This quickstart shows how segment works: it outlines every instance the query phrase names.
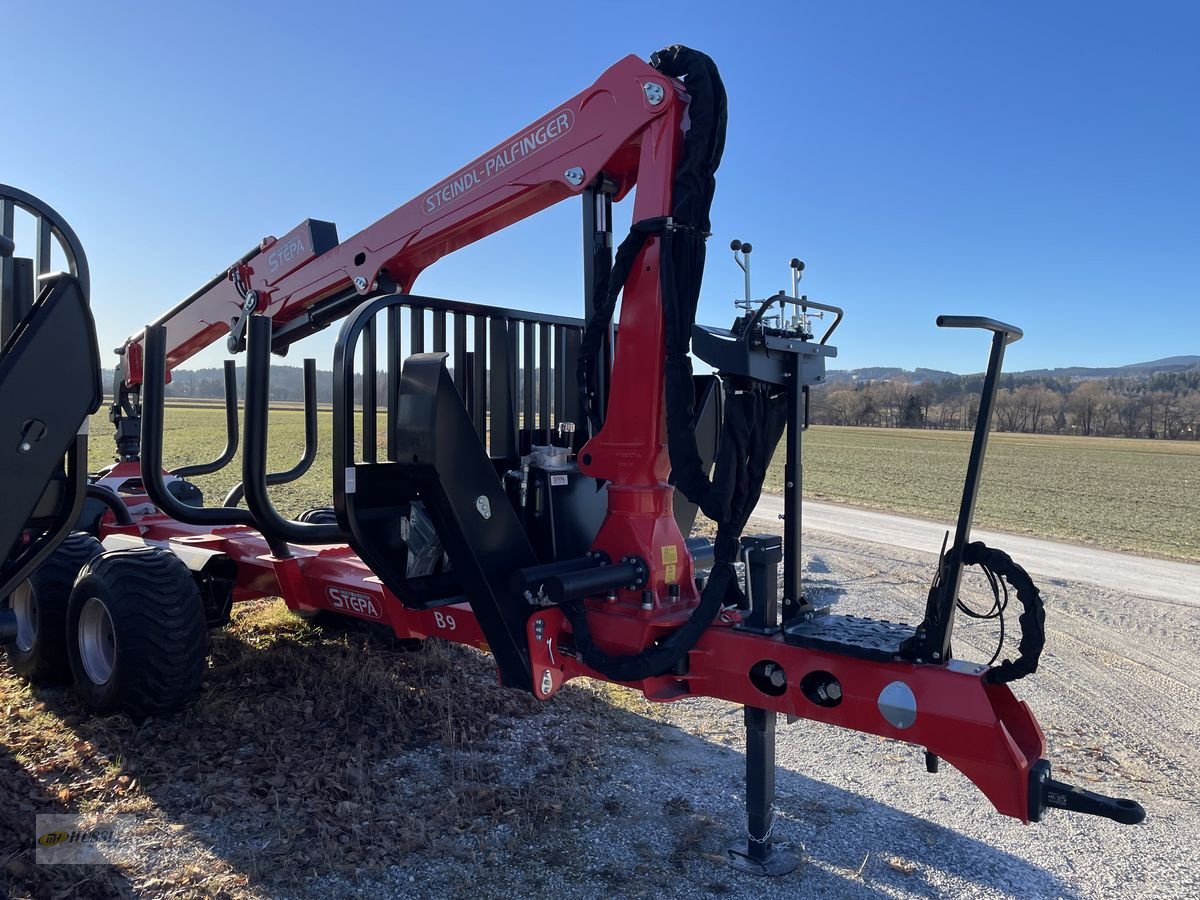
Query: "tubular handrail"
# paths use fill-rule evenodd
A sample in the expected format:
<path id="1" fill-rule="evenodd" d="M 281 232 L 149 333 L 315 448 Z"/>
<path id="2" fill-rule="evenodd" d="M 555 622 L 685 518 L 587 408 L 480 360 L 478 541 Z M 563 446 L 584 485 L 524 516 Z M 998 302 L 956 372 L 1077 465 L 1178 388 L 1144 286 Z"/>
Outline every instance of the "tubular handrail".
<path id="1" fill-rule="evenodd" d="M 300 522 L 283 517 L 274 506 L 267 493 L 268 477 L 266 471 L 269 399 L 269 387 L 272 323 L 269 318 L 253 314 L 249 319 L 247 331 L 247 346 L 243 467 L 243 483 L 247 507 L 263 534 L 269 541 L 302 544 L 344 543 L 344 538 L 339 525 Z M 225 507 L 226 511 L 241 513 L 240 509 Z"/>
<path id="2" fill-rule="evenodd" d="M 363 462 L 372 462 L 374 407 L 370 390 L 363 391 L 362 428 L 356 427 L 355 388 L 360 374 L 354 370 L 359 351 L 363 350 L 363 384 L 374 384 L 373 321 L 378 314 L 386 314 L 384 335 L 388 341 L 387 425 L 388 459 L 395 459 L 393 427 L 400 372 L 401 310 L 408 310 L 412 317 L 408 333 L 409 353 L 442 352 L 448 354 L 448 366 L 479 434 L 494 459 L 516 458 L 532 444 L 551 443 L 558 423 L 582 421 L 583 414 L 574 382 L 575 362 L 584 323 L 582 319 L 395 292 L 364 300 L 344 318 L 335 348 L 333 367 L 333 468 L 335 497 L 344 487 L 347 466 L 356 465 L 355 446 L 361 439 Z M 425 315 L 430 314 L 432 329 L 426 329 Z M 577 439 L 587 436 L 582 428 L 575 432 Z"/>
<path id="3" fill-rule="evenodd" d="M 289 483 L 298 479 L 308 472 L 315 460 L 318 449 L 317 393 L 316 384 L 316 360 L 311 358 L 303 360 L 303 386 L 305 435 L 303 451 L 299 461 L 291 468 L 283 472 L 266 474 L 266 485 L 273 486 Z M 244 483 L 240 482 L 227 493 L 223 506 L 236 507 L 244 496 Z"/>
<path id="4" fill-rule="evenodd" d="M 231 525 L 255 525 L 255 519 L 250 512 L 237 508 L 216 507 L 212 508 L 194 507 L 184 503 L 170 493 L 163 475 L 162 454 L 163 445 L 166 356 L 166 327 L 161 325 L 152 325 L 145 328 L 144 345 L 144 376 L 142 389 L 141 472 L 143 486 L 151 501 L 163 513 L 183 523 L 208 526 Z"/>
<path id="5" fill-rule="evenodd" d="M 225 448 L 219 456 L 211 462 L 178 467 L 170 473 L 176 477 L 183 478 L 212 474 L 225 467 L 233 458 L 237 451 L 239 439 L 239 427 L 235 361 L 227 359 L 224 363 L 224 376 L 226 423 L 227 440 Z"/>
<path id="6" fill-rule="evenodd" d="M 0 184 L 0 226 L 11 218 L 10 208 L 19 208 L 33 215 L 37 221 L 36 227 L 37 275 L 50 273 L 51 237 L 57 238 L 68 264 L 70 273 L 78 279 L 85 298 L 90 298 L 90 273 L 86 257 L 78 236 L 61 215 L 46 203 L 26 192 L 5 184 Z"/>

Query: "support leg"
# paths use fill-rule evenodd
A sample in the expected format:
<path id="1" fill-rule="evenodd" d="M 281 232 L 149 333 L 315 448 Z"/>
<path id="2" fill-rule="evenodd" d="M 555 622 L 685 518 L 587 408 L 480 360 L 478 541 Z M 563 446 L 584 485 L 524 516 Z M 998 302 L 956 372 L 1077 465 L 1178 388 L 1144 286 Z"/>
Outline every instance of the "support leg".
<path id="1" fill-rule="evenodd" d="M 730 863 L 739 870 L 763 876 L 784 876 L 797 868 L 800 861 L 796 854 L 773 847 L 775 783 L 776 724 L 777 713 L 748 705 L 744 710 L 746 733 L 746 796 L 748 824 L 747 843 L 728 849 Z M 779 628 L 777 566 L 782 554 L 778 536 L 743 538 L 747 567 L 747 586 L 752 605 L 742 627 L 765 632 Z"/>

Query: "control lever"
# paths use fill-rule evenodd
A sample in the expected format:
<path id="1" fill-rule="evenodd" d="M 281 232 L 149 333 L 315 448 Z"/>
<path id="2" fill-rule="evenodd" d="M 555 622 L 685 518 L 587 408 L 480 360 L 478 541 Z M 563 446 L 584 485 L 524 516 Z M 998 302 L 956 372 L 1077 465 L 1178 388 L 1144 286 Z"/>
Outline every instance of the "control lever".
<path id="1" fill-rule="evenodd" d="M 1146 814 L 1144 808 L 1133 800 L 1105 796 L 1050 778 L 1050 764 L 1042 759 L 1032 769 L 1030 775 L 1030 821 L 1040 821 L 1046 809 L 1052 808 L 1105 817 L 1122 824 L 1134 825 L 1143 821 Z"/>

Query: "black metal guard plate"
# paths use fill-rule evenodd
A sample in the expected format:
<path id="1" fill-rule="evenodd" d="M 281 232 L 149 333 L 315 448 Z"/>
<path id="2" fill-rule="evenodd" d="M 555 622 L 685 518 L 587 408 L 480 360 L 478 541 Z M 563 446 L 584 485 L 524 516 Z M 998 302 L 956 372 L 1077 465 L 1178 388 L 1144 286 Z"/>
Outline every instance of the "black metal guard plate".
<path id="1" fill-rule="evenodd" d="M 915 635 L 915 627 L 880 620 L 831 614 L 819 615 L 807 620 L 794 622 L 784 628 L 784 638 L 788 644 L 822 650 L 863 659 L 889 661 L 899 656 L 901 643 Z"/>

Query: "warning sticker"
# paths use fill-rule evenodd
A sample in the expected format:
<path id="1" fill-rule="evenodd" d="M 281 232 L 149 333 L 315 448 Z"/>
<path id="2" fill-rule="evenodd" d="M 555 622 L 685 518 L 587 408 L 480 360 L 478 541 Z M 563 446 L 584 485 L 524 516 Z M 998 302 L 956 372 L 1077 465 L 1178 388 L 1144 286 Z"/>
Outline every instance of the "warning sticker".
<path id="1" fill-rule="evenodd" d="M 670 584 L 676 583 L 677 579 L 677 565 L 673 563 L 665 566 L 665 581 Z"/>
<path id="2" fill-rule="evenodd" d="M 661 552 L 662 564 L 667 565 L 678 563 L 678 549 L 676 545 L 665 545 L 661 547 Z"/>

